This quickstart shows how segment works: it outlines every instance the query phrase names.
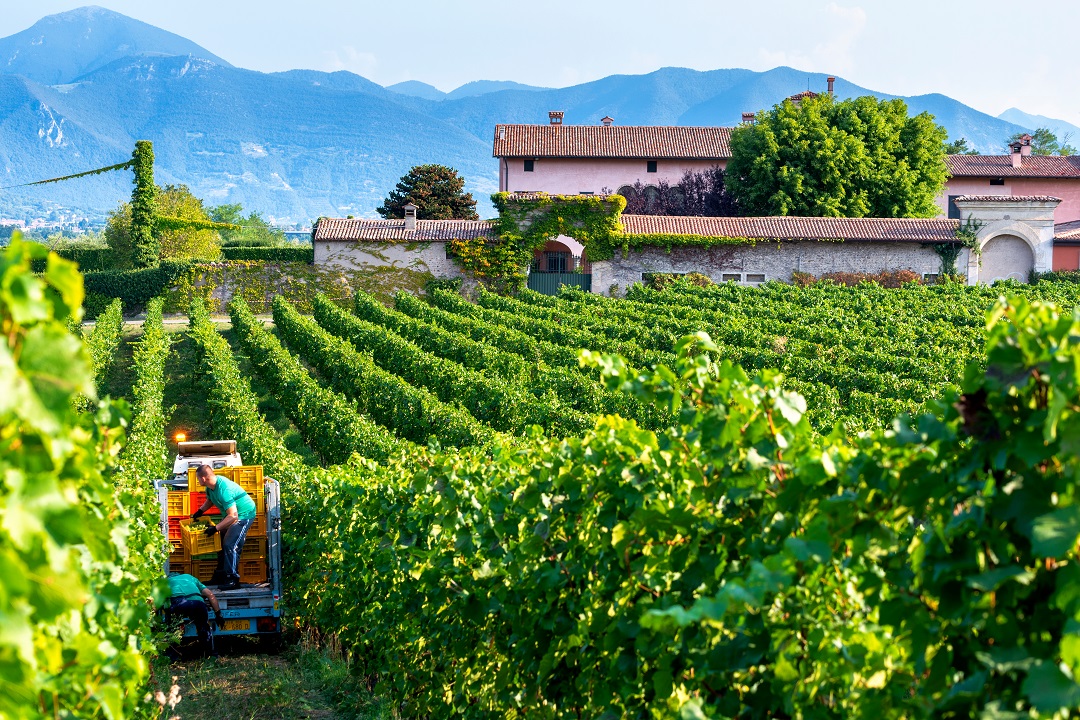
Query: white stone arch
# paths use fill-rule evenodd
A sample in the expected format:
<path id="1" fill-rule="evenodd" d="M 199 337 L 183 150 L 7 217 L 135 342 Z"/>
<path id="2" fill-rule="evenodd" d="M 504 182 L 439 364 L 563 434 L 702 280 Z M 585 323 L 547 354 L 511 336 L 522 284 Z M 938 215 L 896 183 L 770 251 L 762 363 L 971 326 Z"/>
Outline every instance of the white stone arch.
<path id="1" fill-rule="evenodd" d="M 1040 236 L 1029 224 L 1009 219 L 1004 219 L 989 223 L 981 228 L 978 233 L 978 238 L 980 253 L 993 240 L 1000 237 L 1017 237 L 1024 241 L 1031 253 L 1034 268 L 1038 268 L 1040 264 Z M 979 255 L 968 252 L 968 283 L 972 285 L 977 284 L 980 280 L 980 270 L 981 260 Z"/>

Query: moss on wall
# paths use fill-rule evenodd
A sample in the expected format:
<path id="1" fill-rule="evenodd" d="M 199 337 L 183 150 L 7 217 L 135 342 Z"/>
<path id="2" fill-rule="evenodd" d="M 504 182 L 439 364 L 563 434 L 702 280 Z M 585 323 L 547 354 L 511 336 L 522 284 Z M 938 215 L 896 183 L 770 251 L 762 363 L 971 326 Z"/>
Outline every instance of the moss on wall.
<path id="1" fill-rule="evenodd" d="M 222 313 L 232 297 L 241 296 L 255 313 L 270 313 L 273 298 L 280 295 L 296 305 L 301 312 L 310 313 L 315 295 L 321 293 L 344 305 L 350 305 L 354 289 L 360 289 L 389 303 L 396 292 L 403 291 L 418 293 L 434 277 L 429 273 L 407 268 L 385 267 L 371 267 L 356 270 L 296 263 L 269 264 L 256 261 L 229 261 L 195 265 L 174 287 L 166 291 L 165 312 L 186 313 L 193 297 L 203 298 L 212 313 Z"/>

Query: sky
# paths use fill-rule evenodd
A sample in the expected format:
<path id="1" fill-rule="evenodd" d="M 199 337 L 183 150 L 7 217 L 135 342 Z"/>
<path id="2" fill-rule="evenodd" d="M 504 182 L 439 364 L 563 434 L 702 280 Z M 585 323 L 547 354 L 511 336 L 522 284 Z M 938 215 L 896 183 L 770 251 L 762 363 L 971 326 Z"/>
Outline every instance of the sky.
<path id="1" fill-rule="evenodd" d="M 665 66 L 707 70 L 738 67 L 761 71 L 784 64 L 804 71 L 834 74 L 865 88 L 897 95 L 945 94 L 993 116 L 1011 107 L 1080 125 L 1080 67 L 1069 30 L 1080 26 L 1080 1 L 1048 0 L 1031 5 L 1000 0 L 742 0 L 622 0 L 618 2 L 532 3 L 483 0 L 415 0 L 409 4 L 360 0 L 97 0 L 97 4 L 188 38 L 239 67 L 269 72 L 291 69 L 348 70 L 383 85 L 417 79 L 447 92 L 471 80 L 507 80 L 547 87 L 564 87 L 616 74 L 644 74 Z M 89 4 L 75 0 L 0 0 L 0 38 L 25 29 L 43 16 Z"/>

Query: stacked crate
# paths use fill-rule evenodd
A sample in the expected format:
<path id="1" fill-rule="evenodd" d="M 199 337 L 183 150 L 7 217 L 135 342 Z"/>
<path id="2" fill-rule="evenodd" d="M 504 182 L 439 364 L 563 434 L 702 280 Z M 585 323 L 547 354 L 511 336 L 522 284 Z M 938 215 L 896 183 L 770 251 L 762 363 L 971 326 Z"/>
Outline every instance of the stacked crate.
<path id="1" fill-rule="evenodd" d="M 170 545 L 170 552 L 168 560 L 169 573 L 191 574 L 191 557 L 182 541 L 181 521 L 189 517 L 191 513 L 190 506 L 190 497 L 188 492 L 169 491 L 167 495 L 167 507 L 168 537 Z"/>
<path id="2" fill-rule="evenodd" d="M 215 473 L 236 483 L 247 492 L 256 505 L 256 516 L 248 530 L 245 545 L 238 562 L 238 572 L 241 583 L 259 583 L 268 581 L 267 522 L 265 487 L 262 466 L 234 466 L 215 469 Z M 193 575 L 204 582 L 209 580 L 217 566 L 217 555 L 201 555 L 192 559 Z M 206 500 L 206 495 L 195 477 L 195 469 L 191 468 L 188 473 L 189 489 L 189 506 L 192 511 L 199 508 Z M 212 507 L 208 514 L 213 513 L 212 519 L 216 522 L 221 519 L 220 510 Z"/>

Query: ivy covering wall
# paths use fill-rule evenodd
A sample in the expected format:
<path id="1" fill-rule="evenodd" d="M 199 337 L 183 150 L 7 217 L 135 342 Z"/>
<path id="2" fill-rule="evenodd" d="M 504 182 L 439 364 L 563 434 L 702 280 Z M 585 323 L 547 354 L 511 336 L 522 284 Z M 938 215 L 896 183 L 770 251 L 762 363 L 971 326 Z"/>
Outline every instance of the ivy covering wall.
<path id="1" fill-rule="evenodd" d="M 600 196 L 496 193 L 491 198 L 500 215 L 493 222 L 497 239 L 452 240 L 449 245 L 462 269 L 499 292 L 516 292 L 525 285 L 525 271 L 536 251 L 541 250 L 548 241 L 560 235 L 574 238 L 584 246 L 588 260 L 594 262 L 612 259 L 619 250 L 625 255 L 631 250 L 653 247 L 663 248 L 669 252 L 677 247 L 753 246 L 765 240 L 759 238 L 681 234 L 627 234 L 619 221 L 627 203 L 621 195 Z M 943 252 L 958 252 L 963 247 L 971 247 L 970 229 L 965 227 L 957 231 L 957 242 L 933 246 L 943 257 L 943 268 L 948 264 Z M 842 239 L 822 239 L 827 242 L 842 242 Z M 774 238 L 765 242 L 781 242 Z"/>

